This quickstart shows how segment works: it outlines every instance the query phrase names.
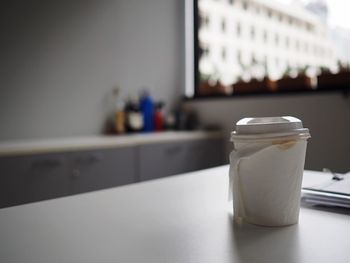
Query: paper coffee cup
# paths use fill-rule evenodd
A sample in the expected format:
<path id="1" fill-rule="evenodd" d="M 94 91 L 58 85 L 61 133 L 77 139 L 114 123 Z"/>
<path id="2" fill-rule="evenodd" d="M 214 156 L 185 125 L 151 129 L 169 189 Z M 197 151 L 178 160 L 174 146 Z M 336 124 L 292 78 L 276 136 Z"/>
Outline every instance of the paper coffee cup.
<path id="1" fill-rule="evenodd" d="M 235 222 L 239 222 L 243 221 L 249 223 L 266 226 L 282 226 L 294 224 L 298 222 L 300 206 L 301 185 L 305 159 L 307 140 L 310 136 L 309 130 L 303 127 L 302 123 L 299 119 L 288 116 L 282 117 L 244 118 L 237 122 L 235 130 L 231 134 L 231 140 L 234 144 L 234 149 L 230 155 L 230 187 L 233 195 L 234 215 Z"/>

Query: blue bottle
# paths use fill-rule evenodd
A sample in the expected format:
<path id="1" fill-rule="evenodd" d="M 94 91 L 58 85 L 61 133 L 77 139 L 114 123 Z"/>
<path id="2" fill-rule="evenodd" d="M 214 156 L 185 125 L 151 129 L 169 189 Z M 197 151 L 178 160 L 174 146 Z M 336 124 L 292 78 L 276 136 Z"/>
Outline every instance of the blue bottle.
<path id="1" fill-rule="evenodd" d="M 143 116 L 144 124 L 142 131 L 145 132 L 150 132 L 154 131 L 154 103 L 148 91 L 144 91 L 141 97 L 140 102 L 140 108 L 142 112 Z"/>

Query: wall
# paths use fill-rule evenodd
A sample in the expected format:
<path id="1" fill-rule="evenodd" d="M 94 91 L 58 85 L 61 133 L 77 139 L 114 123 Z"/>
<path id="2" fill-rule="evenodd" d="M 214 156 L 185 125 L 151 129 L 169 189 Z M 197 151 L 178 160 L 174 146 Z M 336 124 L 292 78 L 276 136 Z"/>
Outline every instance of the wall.
<path id="1" fill-rule="evenodd" d="M 145 1 L 131 0 L 65 0 L 61 1 L 15 0 L 2 3 L 0 14 L 0 32 L 1 36 L 0 47 L 0 140 L 26 138 L 59 137 L 95 134 L 100 133 L 107 115 L 106 98 L 116 84 L 123 89 L 123 94 L 138 94 L 139 87 L 151 84 L 154 98 L 165 100 L 170 108 L 181 94 L 182 74 L 181 65 L 183 21 L 180 17 L 183 4 L 181 1 L 166 0 L 149 0 Z"/>
<path id="2" fill-rule="evenodd" d="M 349 152 L 350 148 L 350 97 L 345 98 L 339 93 L 325 93 L 321 94 L 287 95 L 264 97 L 245 97 L 232 99 L 210 100 L 204 100 L 186 103 L 198 111 L 202 120 L 206 124 L 219 124 L 224 130 L 228 140 L 230 133 L 234 126 L 235 122 L 244 117 L 255 116 L 279 116 L 290 115 L 300 118 L 303 122 L 305 127 L 309 127 L 312 137 L 309 141 L 307 153 L 306 168 L 320 170 L 325 167 L 341 172 L 346 172 L 350 170 L 350 156 Z M 231 148 L 229 141 L 227 147 L 227 155 Z"/>

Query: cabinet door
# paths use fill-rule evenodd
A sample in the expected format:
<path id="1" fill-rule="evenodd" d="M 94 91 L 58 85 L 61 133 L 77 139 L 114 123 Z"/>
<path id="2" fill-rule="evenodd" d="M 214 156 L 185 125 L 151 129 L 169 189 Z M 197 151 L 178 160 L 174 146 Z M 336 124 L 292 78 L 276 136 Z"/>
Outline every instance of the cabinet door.
<path id="1" fill-rule="evenodd" d="M 188 171 L 190 167 L 187 156 L 187 148 L 186 146 L 187 142 L 178 142 L 174 143 L 164 143 L 154 144 L 139 146 L 139 176 L 141 181 L 164 177 L 181 173 Z"/>
<path id="2" fill-rule="evenodd" d="M 204 139 L 202 140 L 185 141 L 179 142 L 144 145 L 139 147 L 139 177 L 141 181 L 164 177 L 207 168 L 224 164 L 224 143 L 222 139 Z"/>
<path id="3" fill-rule="evenodd" d="M 127 148 L 106 149 L 98 150 L 91 150 L 78 152 L 68 153 L 67 157 L 69 164 L 69 175 L 71 179 L 71 188 L 70 190 L 71 194 L 75 194 L 90 191 L 123 185 L 133 183 L 136 181 L 136 169 L 135 165 L 136 161 L 135 147 L 129 147 Z"/>
<path id="4" fill-rule="evenodd" d="M 0 207 L 4 207 L 22 204 L 37 201 L 63 196 L 68 194 L 69 179 L 67 176 L 66 166 L 64 156 L 60 154 L 47 154 L 43 155 L 37 155 L 14 157 L 4 157 L 0 158 L 0 171 L 1 175 L 0 180 Z"/>
<path id="5" fill-rule="evenodd" d="M 187 146 L 188 150 L 187 149 L 188 160 L 190 163 L 191 170 L 198 170 L 208 168 L 225 164 L 224 149 L 224 141 L 221 139 L 204 139 L 202 140 L 198 140 L 190 142 Z"/>

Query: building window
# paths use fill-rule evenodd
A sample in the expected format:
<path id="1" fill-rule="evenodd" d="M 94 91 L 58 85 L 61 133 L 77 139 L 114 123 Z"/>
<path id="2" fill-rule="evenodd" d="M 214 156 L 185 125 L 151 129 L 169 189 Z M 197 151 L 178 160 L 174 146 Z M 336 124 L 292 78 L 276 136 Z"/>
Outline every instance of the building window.
<path id="1" fill-rule="evenodd" d="M 248 10 L 249 7 L 247 2 L 245 0 L 242 4 L 242 6 L 244 10 Z"/>
<path id="2" fill-rule="evenodd" d="M 221 51 L 221 55 L 223 60 L 226 61 L 227 56 L 227 52 L 225 47 L 223 47 Z"/>
<path id="3" fill-rule="evenodd" d="M 237 63 L 240 65 L 242 62 L 242 57 L 241 52 L 239 49 L 237 52 Z"/>
<path id="4" fill-rule="evenodd" d="M 236 28 L 237 37 L 238 36 L 242 35 L 241 34 L 241 27 L 240 23 L 237 23 Z"/>
<path id="5" fill-rule="evenodd" d="M 295 42 L 295 47 L 298 52 L 300 48 L 300 42 L 301 41 L 297 40 Z"/>
<path id="6" fill-rule="evenodd" d="M 263 35 L 263 39 L 264 43 L 267 43 L 268 35 L 267 30 L 264 30 Z"/>
<path id="7" fill-rule="evenodd" d="M 201 42 L 199 44 L 200 51 L 202 56 L 203 56 L 207 57 L 209 54 L 209 47 L 207 43 Z"/>
<path id="8" fill-rule="evenodd" d="M 279 17 L 279 22 L 283 22 L 283 15 L 281 14 L 279 14 L 278 19 Z"/>
<path id="9" fill-rule="evenodd" d="M 272 18 L 272 11 L 269 9 L 268 8 L 267 15 L 269 18 Z"/>
<path id="10" fill-rule="evenodd" d="M 208 28 L 209 26 L 210 21 L 208 16 L 206 16 L 205 20 L 205 24 Z"/>
<path id="11" fill-rule="evenodd" d="M 204 57 L 208 57 L 209 55 L 209 50 L 208 46 L 204 46 L 203 48 L 202 46 L 202 53 Z"/>
<path id="12" fill-rule="evenodd" d="M 293 18 L 289 17 L 289 19 L 288 20 L 290 25 L 293 25 Z"/>
<path id="13" fill-rule="evenodd" d="M 206 27 L 204 28 L 209 28 L 209 21 L 210 23 L 209 19 L 209 15 L 205 13 L 204 13 L 202 14 L 201 14 L 200 18 L 200 22 L 201 26 Z"/>
<path id="14" fill-rule="evenodd" d="M 223 33 L 227 32 L 226 31 L 226 20 L 223 18 L 221 22 L 221 28 Z"/>
<path id="15" fill-rule="evenodd" d="M 313 31 L 312 26 L 313 25 L 307 24 L 307 31 L 312 32 Z"/>
<path id="16" fill-rule="evenodd" d="M 252 25 L 251 30 L 251 39 L 254 40 L 255 38 L 255 29 Z"/>
<path id="17" fill-rule="evenodd" d="M 253 66 L 258 64 L 258 62 L 257 58 L 255 54 L 252 54 L 251 65 Z"/>
<path id="18" fill-rule="evenodd" d="M 256 12 L 259 16 L 260 12 L 260 7 L 258 6 L 256 6 Z"/>

